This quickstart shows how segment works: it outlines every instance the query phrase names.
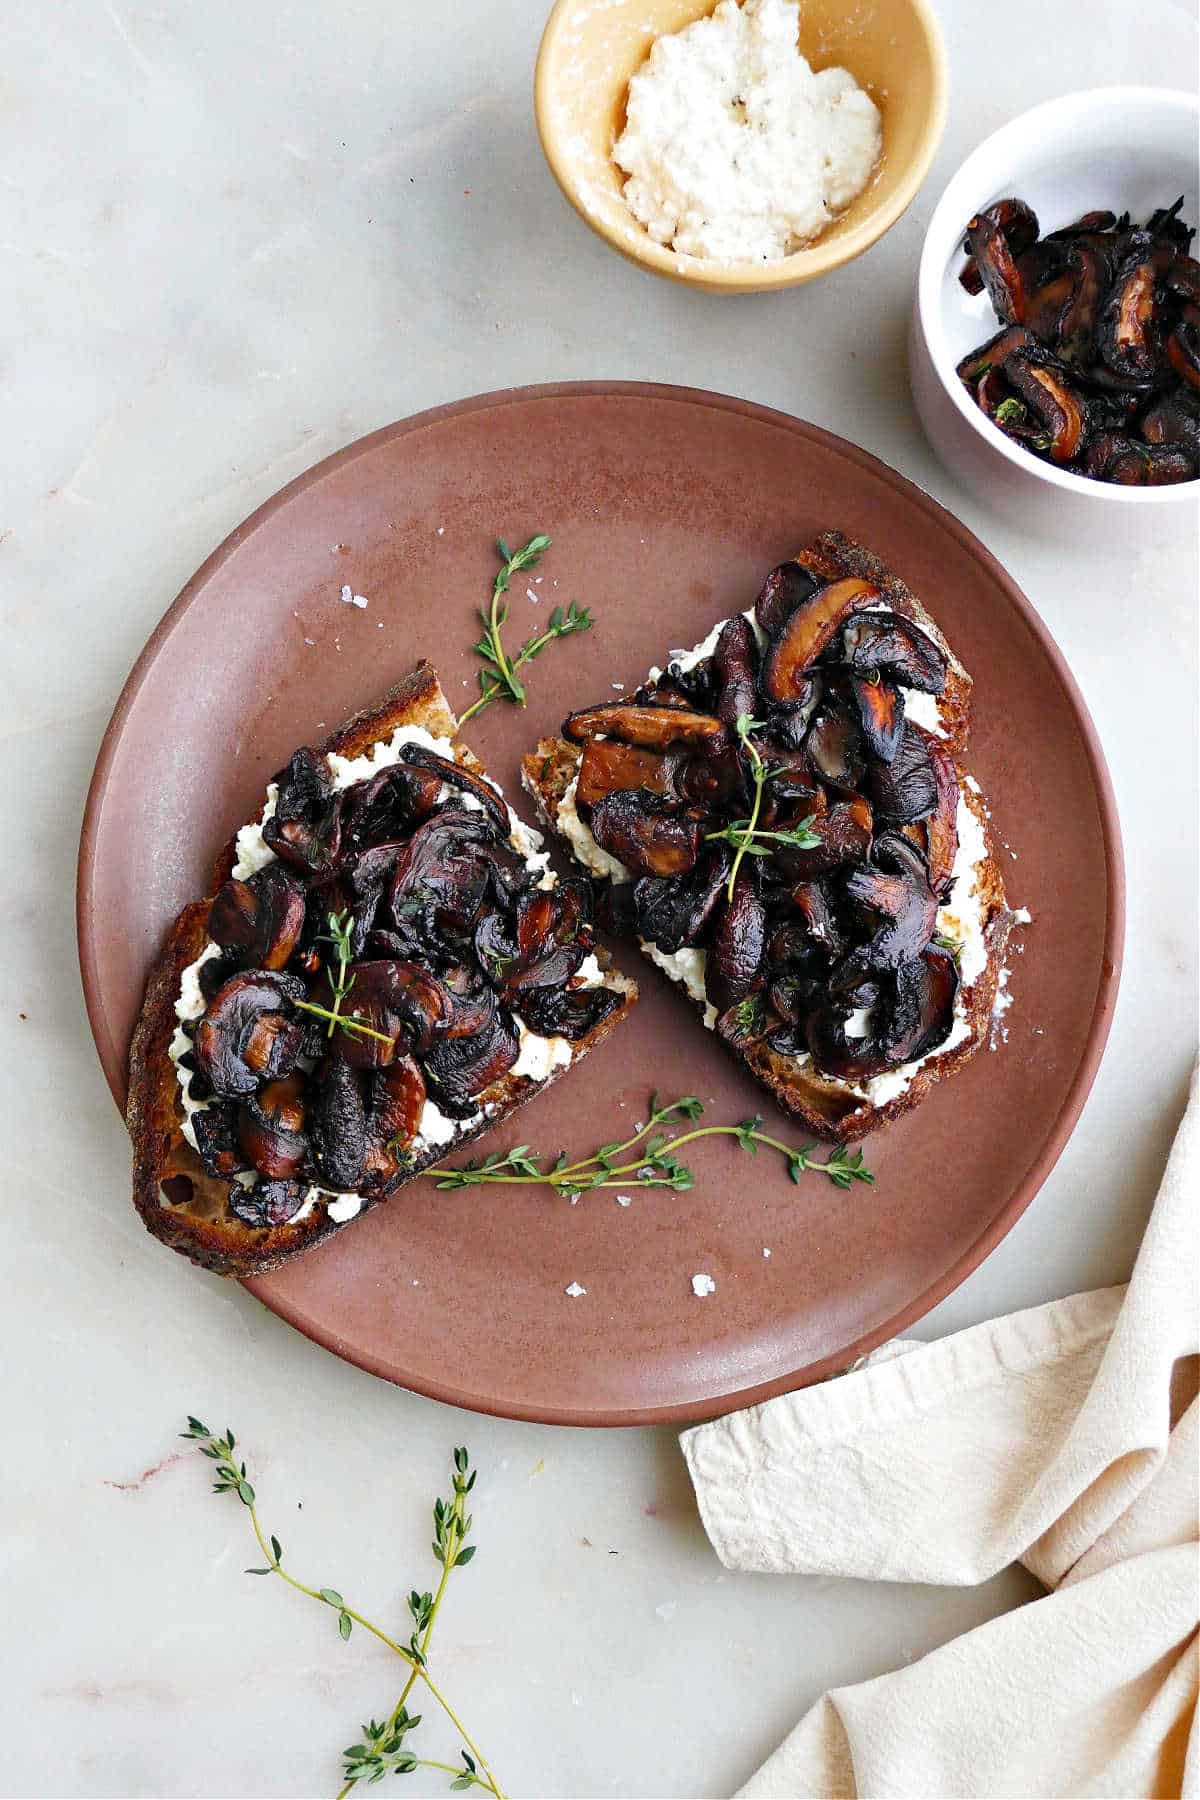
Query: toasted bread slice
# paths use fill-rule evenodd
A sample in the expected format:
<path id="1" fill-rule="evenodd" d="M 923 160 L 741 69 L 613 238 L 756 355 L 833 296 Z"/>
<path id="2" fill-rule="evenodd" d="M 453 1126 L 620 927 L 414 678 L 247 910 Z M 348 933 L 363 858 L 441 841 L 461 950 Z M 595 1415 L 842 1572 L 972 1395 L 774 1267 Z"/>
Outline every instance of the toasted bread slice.
<path id="1" fill-rule="evenodd" d="M 947 661 L 946 685 L 935 706 L 930 697 L 918 722 L 940 739 L 953 756 L 961 808 L 970 813 L 978 855 L 972 860 L 969 891 L 963 892 L 963 875 L 939 916 L 939 928 L 956 937 L 962 934 L 956 909 L 971 899 L 979 935 L 975 963 L 959 987 L 954 1030 L 944 1046 L 904 1069 L 858 1086 L 821 1075 L 808 1057 L 781 1055 L 763 1043 L 731 1052 L 742 1059 L 782 1109 L 820 1137 L 847 1142 L 914 1108 L 937 1083 L 967 1062 L 989 1035 L 1007 942 L 1016 916 L 1009 909 L 986 801 L 960 761 L 969 731 L 971 678 L 920 601 L 875 555 L 836 532 L 828 531 L 794 559 L 826 581 L 855 576 L 877 585 L 891 610 L 910 619 L 938 644 Z M 565 840 L 596 880 L 617 872 L 575 812 L 570 800 L 582 755 L 581 746 L 560 737 L 543 739 L 523 763 L 523 785 L 534 801 L 542 824 Z M 646 948 L 645 953 L 675 981 L 686 987 L 706 1025 L 711 1027 L 713 1011 L 704 995 L 702 963 L 699 977 Z"/>
<path id="2" fill-rule="evenodd" d="M 229 1181 L 210 1176 L 184 1135 L 180 1085 L 170 1051 L 177 1027 L 176 1005 L 185 969 L 199 957 L 208 942 L 207 925 L 212 899 L 235 867 L 238 843 L 235 837 L 216 860 L 212 895 L 182 910 L 152 970 L 132 1042 L 127 1122 L 134 1148 L 134 1203 L 150 1232 L 212 1272 L 239 1277 L 266 1271 L 327 1238 L 377 1202 L 381 1195 L 362 1194 L 357 1205 L 337 1207 L 336 1196 L 326 1195 L 289 1223 L 271 1228 L 248 1226 L 229 1209 Z M 597 952 L 604 984 L 621 994 L 619 1004 L 573 1047 L 570 1062 L 555 1066 L 544 1080 L 506 1073 L 478 1096 L 482 1119 L 457 1127 L 452 1142 L 432 1144 L 413 1157 L 403 1185 L 503 1122 L 608 1036 L 637 1000 L 636 984 L 610 971 L 607 955 Z M 328 739 L 322 750 L 348 758 L 363 756 L 402 726 L 420 726 L 437 739 L 454 739 L 458 726 L 432 667 L 424 661 L 374 707 L 354 717 Z M 454 745 L 454 760 L 482 775 L 482 767 L 463 744 Z"/>

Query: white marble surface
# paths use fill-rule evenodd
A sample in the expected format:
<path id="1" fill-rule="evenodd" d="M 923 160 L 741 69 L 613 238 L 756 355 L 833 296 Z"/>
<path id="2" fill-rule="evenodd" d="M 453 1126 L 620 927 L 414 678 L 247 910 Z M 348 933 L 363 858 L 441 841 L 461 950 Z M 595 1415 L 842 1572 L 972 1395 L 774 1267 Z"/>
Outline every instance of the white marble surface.
<path id="1" fill-rule="evenodd" d="M 1181 1101 L 1195 1042 L 1195 556 L 1179 552 L 1075 559 L 996 527 L 934 463 L 915 425 L 902 365 L 906 307 L 923 225 L 949 172 L 977 138 L 1039 98 L 1100 81 L 1190 82 L 1196 66 L 1195 12 L 1185 4 L 1010 0 L 1001 32 L 966 0 L 944 0 L 955 92 L 936 170 L 911 212 L 866 259 L 814 289 L 725 301 L 643 277 L 593 239 L 557 195 L 536 145 L 529 89 L 544 0 L 466 0 L 436 9 L 384 0 L 59 0 L 7 9 L 0 83 L 0 611 L 5 673 L 0 1041 L 6 1213 L 0 1336 L 7 1388 L 0 1535 L 3 1588 L 0 1789 L 11 1795 L 308 1795 L 336 1790 L 339 1748 L 394 1698 L 397 1676 L 365 1636 L 341 1646 L 327 1614 L 239 1571 L 252 1560 L 239 1507 L 207 1498 L 203 1467 L 173 1437 L 186 1410 L 233 1424 L 252 1458 L 266 1515 L 299 1565 L 394 1618 L 407 1586 L 428 1579 L 426 1511 L 453 1443 L 465 1437 L 479 1462 L 478 1559 L 448 1602 L 437 1655 L 444 1679 L 513 1794 L 723 1795 L 736 1787 L 824 1687 L 877 1674 L 1034 1593 L 1019 1573 L 959 1592 L 724 1576 L 706 1548 L 670 1432 L 571 1433 L 462 1417 L 339 1365 L 234 1289 L 198 1275 L 149 1241 L 129 1208 L 127 1143 L 94 1059 L 78 992 L 71 913 L 76 836 L 86 781 L 109 709 L 146 634 L 193 567 L 254 505 L 323 454 L 396 416 L 480 389 L 556 377 L 643 377 L 709 386 L 789 408 L 870 447 L 958 511 L 1007 563 L 1058 635 L 1091 703 L 1114 772 L 1132 877 L 1125 981 L 1106 1062 L 1073 1142 L 1034 1207 L 988 1263 L 920 1327 L 924 1336 L 1127 1274 Z M 430 1754 L 457 1749 L 431 1726 Z"/>

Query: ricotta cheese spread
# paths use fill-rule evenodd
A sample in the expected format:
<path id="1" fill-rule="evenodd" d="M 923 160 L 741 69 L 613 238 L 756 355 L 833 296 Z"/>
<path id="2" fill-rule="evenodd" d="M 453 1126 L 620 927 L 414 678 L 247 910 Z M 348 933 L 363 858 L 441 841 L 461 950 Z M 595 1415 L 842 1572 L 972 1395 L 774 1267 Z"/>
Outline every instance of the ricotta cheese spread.
<path id="1" fill-rule="evenodd" d="M 208 1008 L 198 978 L 203 964 L 220 955 L 220 946 L 210 941 L 182 974 L 175 1010 L 179 1022 L 169 1046 L 169 1055 L 175 1066 L 182 1113 L 181 1134 L 193 1149 L 198 1149 L 192 1118 L 210 1104 L 191 1096 L 191 1072 L 180 1061 L 192 1047 L 183 1025 L 198 1020 Z M 358 784 L 399 761 L 404 746 L 417 743 L 450 760 L 454 760 L 454 743 L 419 726 L 405 725 L 358 757 L 346 758 L 332 752 L 327 757 L 335 792 Z M 575 1047 L 562 1037 L 545 1038 L 531 1032 L 514 1013 L 520 1037 L 520 1052 L 511 1074 L 542 1082 L 556 1069 L 570 1063 Z M 260 819 L 238 830 L 233 878 L 244 880 L 276 859 L 263 834 L 263 828 L 278 808 L 278 785 L 269 783 Z M 481 1123 L 483 1111 L 463 1120 L 451 1119 L 427 1098 L 411 1149 L 414 1155 L 450 1145 Z M 506 803 L 510 829 L 509 844 L 544 890 L 557 885 L 541 833 L 524 823 Z M 311 1186 L 291 1224 L 308 1217 L 318 1204 L 325 1203 L 329 1218 L 339 1225 L 356 1216 L 365 1203 L 361 1196 Z M 590 988 L 606 985 L 627 992 L 631 984 L 617 975 L 606 977 L 593 952 L 584 959 L 574 981 L 577 987 Z M 482 802 L 470 792 L 456 795 L 467 810 L 482 810 Z M 259 1179 L 252 1174 L 239 1178 L 249 1187 Z M 440 798 L 448 798 L 452 791 L 445 783 Z"/>
<path id="2" fill-rule="evenodd" d="M 867 187 L 882 149 L 881 113 L 847 70 L 835 67 L 816 72 L 799 52 L 800 0 L 721 0 L 712 15 L 655 40 L 647 60 L 629 81 L 625 127 L 613 150 L 614 161 L 625 173 L 624 200 L 653 240 L 689 257 L 724 262 L 775 262 L 815 238 Z"/>

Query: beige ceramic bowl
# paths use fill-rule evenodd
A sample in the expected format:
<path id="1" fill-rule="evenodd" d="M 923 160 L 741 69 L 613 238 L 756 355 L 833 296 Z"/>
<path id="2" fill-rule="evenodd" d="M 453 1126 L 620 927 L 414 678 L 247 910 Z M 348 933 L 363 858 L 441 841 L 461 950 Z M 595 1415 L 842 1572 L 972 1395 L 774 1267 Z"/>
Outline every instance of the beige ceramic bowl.
<path id="1" fill-rule="evenodd" d="M 644 60 L 656 36 L 675 31 L 714 10 L 715 0 L 557 0 L 545 28 L 535 74 L 535 111 L 543 148 L 560 187 L 588 224 L 622 254 L 659 274 L 715 291 L 767 290 L 804 283 L 844 264 L 868 249 L 900 216 L 919 190 L 939 143 L 946 116 L 948 84 L 946 58 L 939 27 L 927 0 L 802 0 L 800 48 L 815 68 L 844 65 L 871 95 L 883 114 L 883 152 L 878 172 L 847 212 L 810 246 L 774 263 L 719 263 L 682 257 L 654 242 L 626 207 L 621 192 L 624 177 L 612 160 L 611 150 L 623 127 L 628 80 Z"/>

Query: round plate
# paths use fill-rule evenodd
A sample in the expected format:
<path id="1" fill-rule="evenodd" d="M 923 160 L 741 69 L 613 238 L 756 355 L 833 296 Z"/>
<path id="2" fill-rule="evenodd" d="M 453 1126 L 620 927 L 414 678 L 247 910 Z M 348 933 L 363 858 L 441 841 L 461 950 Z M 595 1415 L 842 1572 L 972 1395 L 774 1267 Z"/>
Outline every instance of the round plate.
<path id="1" fill-rule="evenodd" d="M 425 655 L 437 665 L 452 703 L 475 697 L 477 608 L 490 594 L 497 534 L 515 545 L 541 530 L 555 540 L 537 576 L 515 581 L 507 640 L 516 645 L 570 597 L 594 609 L 594 632 L 553 645 L 530 670 L 528 711 L 494 703 L 465 734 L 527 817 L 517 778 L 521 754 L 574 707 L 604 697 L 753 599 L 765 570 L 828 526 L 869 545 L 923 598 L 976 681 L 971 763 L 1012 852 L 1009 899 L 1034 914 L 1011 959 L 1013 1000 L 1002 1041 L 864 1146 L 877 1185 L 840 1192 L 818 1175 L 793 1185 L 780 1159 L 713 1138 L 688 1151 L 695 1189 L 587 1195 L 575 1205 L 533 1186 L 440 1191 L 424 1178 L 326 1245 L 250 1286 L 269 1307 L 320 1343 L 375 1373 L 448 1402 L 516 1417 L 586 1425 L 678 1421 L 713 1415 L 830 1374 L 920 1317 L 975 1268 L 1021 1215 L 1062 1150 L 1096 1073 L 1115 1001 L 1123 924 L 1123 875 L 1114 800 L 1094 730 L 1075 684 L 1036 613 L 990 555 L 945 510 L 869 455 L 807 424 L 732 398 L 639 384 L 583 384 L 510 391 L 439 409 L 377 432 L 315 468 L 258 511 L 205 564 L 156 629 L 125 687 L 102 747 L 84 819 L 78 894 L 80 953 L 89 1014 L 110 1087 L 123 1098 L 128 1045 L 147 970 L 177 909 L 205 891 L 213 857 L 237 824 L 257 814 L 265 782 L 299 743 L 316 742 Z M 701 1096 L 708 1122 L 733 1123 L 772 1104 L 700 1026 L 682 994 L 626 949 L 644 999 L 609 1042 L 488 1142 L 584 1155 L 644 1119 L 649 1093 Z M 715 1293 L 696 1299 L 690 1280 L 700 1270 L 716 1279 Z M 343 604 L 343 583 L 370 604 Z M 775 1114 L 780 1136 L 803 1140 Z"/>

